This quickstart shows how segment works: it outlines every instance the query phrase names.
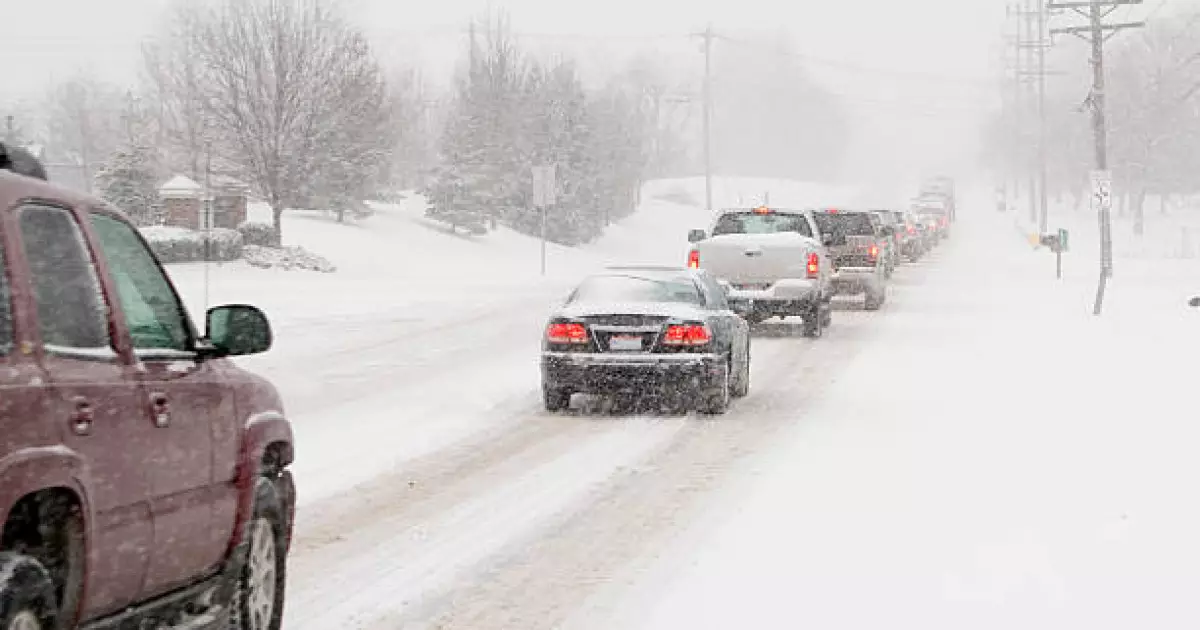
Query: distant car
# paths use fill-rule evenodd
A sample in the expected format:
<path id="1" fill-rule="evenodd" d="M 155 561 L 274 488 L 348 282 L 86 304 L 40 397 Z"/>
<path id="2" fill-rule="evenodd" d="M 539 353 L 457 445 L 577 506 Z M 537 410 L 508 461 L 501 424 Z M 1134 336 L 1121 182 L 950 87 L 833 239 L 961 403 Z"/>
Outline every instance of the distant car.
<path id="1" fill-rule="evenodd" d="M 683 406 L 711 414 L 724 414 L 733 398 L 747 395 L 750 385 L 750 326 L 729 307 L 723 287 L 706 271 L 682 267 L 611 267 L 584 280 L 550 318 L 544 331 L 541 363 L 543 400 L 547 411 L 567 410 L 573 394 L 628 394 L 674 398 Z"/>
<path id="2" fill-rule="evenodd" d="M 939 176 L 926 181 L 921 188 L 919 197 L 938 199 L 944 203 L 946 208 L 946 215 L 948 222 L 956 222 L 956 187 L 953 179 L 946 176 Z"/>
<path id="3" fill-rule="evenodd" d="M 906 212 L 895 212 L 899 220 L 898 228 L 899 240 L 899 254 L 910 262 L 916 262 L 927 252 L 928 246 L 923 229 L 916 216 Z"/>
<path id="4" fill-rule="evenodd" d="M 902 229 L 899 224 L 900 220 L 895 212 L 888 210 L 875 210 L 871 212 L 878 217 L 884 229 L 883 240 L 884 250 L 883 255 L 886 262 L 886 275 L 889 279 L 900 262 L 900 245 L 899 240 Z"/>
<path id="5" fill-rule="evenodd" d="M 914 201 L 912 209 L 915 214 L 927 220 L 927 224 L 935 231 L 938 241 L 948 239 L 950 235 L 950 205 L 946 200 L 935 196 L 923 196 Z"/>
<path id="6" fill-rule="evenodd" d="M 693 245 L 688 257 L 688 267 L 706 269 L 716 278 L 730 286 L 728 294 L 731 305 L 751 323 L 758 323 L 770 317 L 800 316 L 804 318 L 804 335 L 817 338 L 832 321 L 831 299 L 833 294 L 831 282 L 833 273 L 828 251 L 822 241 L 818 227 L 810 211 L 780 209 L 765 207 L 724 210 L 716 220 L 710 234 L 698 229 L 689 232 L 689 240 Z"/>
<path id="7" fill-rule="evenodd" d="M 835 209 L 823 209 L 814 214 L 822 234 L 831 236 L 830 252 L 832 257 L 834 270 L 833 284 L 836 294 L 863 294 L 865 309 L 876 310 L 886 301 L 887 289 L 886 262 L 883 257 L 887 230 L 880 222 L 878 216 L 871 212 Z"/>

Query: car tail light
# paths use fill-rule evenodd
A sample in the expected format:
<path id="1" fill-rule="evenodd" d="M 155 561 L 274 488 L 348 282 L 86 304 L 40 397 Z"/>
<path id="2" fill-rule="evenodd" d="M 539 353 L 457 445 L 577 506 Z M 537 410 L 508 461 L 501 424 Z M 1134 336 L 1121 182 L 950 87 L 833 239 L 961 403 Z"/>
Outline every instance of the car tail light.
<path id="1" fill-rule="evenodd" d="M 576 323 L 552 323 L 547 328 L 546 334 L 548 342 L 556 344 L 586 344 L 588 341 L 588 336 L 586 328 L 582 324 Z"/>
<path id="2" fill-rule="evenodd" d="M 809 278 L 816 278 L 819 273 L 819 255 L 815 252 L 810 252 L 808 256 L 806 268 L 807 276 Z"/>
<path id="3" fill-rule="evenodd" d="M 872 261 L 875 261 L 877 258 L 879 253 L 879 249 L 877 245 L 871 245 L 868 251 L 869 256 Z"/>
<path id="4" fill-rule="evenodd" d="M 698 250 L 691 250 L 688 257 L 688 267 L 694 269 L 698 269 L 700 265 L 700 258 Z"/>
<path id="5" fill-rule="evenodd" d="M 670 325 L 665 332 L 662 343 L 669 346 L 703 346 L 709 344 L 712 338 L 711 332 L 707 326 L 702 324 L 683 324 L 681 325 Z"/>
<path id="6" fill-rule="evenodd" d="M 915 235 L 916 233 L 916 227 L 911 225 L 907 227 L 907 231 L 909 235 Z"/>

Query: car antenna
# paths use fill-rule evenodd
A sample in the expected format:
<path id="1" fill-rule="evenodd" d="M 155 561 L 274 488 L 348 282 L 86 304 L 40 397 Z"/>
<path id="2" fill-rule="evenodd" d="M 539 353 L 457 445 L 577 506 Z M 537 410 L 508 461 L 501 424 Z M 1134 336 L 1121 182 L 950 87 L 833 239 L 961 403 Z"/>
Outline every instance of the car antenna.
<path id="1" fill-rule="evenodd" d="M 210 306 L 209 294 L 211 257 L 212 229 L 215 217 L 211 180 L 212 140 L 206 140 L 206 155 L 204 193 L 204 202 L 202 224 L 204 228 L 203 240 L 204 246 L 204 254 L 203 305 L 204 310 L 206 314 Z"/>

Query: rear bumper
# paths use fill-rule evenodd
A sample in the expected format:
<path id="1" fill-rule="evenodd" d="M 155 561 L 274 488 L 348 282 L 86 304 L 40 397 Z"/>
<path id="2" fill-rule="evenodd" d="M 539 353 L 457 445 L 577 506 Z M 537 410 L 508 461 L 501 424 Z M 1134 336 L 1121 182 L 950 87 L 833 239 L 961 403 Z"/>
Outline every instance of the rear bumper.
<path id="1" fill-rule="evenodd" d="M 855 293 L 878 290 L 882 286 L 883 281 L 876 267 L 841 267 L 834 273 L 832 281 L 835 292 L 840 293 Z"/>
<path id="2" fill-rule="evenodd" d="M 621 354 L 607 353 L 593 354 L 544 352 L 541 361 L 543 382 L 546 387 L 581 393 L 607 393 L 625 391 L 642 391 L 667 388 L 703 388 L 708 386 L 718 374 L 721 358 L 715 354 L 682 353 L 676 354 Z"/>
<path id="3" fill-rule="evenodd" d="M 728 301 L 732 304 L 759 304 L 805 302 L 816 300 L 819 295 L 819 282 L 814 279 L 783 279 L 777 281 L 768 288 L 758 290 L 752 289 L 741 289 L 731 286 L 728 292 Z"/>

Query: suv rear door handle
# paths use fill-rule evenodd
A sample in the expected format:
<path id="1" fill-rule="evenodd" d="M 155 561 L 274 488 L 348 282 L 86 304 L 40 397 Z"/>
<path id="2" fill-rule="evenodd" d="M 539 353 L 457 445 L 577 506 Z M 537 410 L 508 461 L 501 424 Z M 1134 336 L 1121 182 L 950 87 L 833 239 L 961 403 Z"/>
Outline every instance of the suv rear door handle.
<path id="1" fill-rule="evenodd" d="M 94 410 L 89 400 L 81 396 L 72 398 L 71 402 L 73 406 L 70 416 L 70 420 L 73 432 L 77 435 L 85 436 L 90 434 L 94 421 Z"/>
<path id="2" fill-rule="evenodd" d="M 170 410 L 168 397 L 162 393 L 155 393 L 150 395 L 151 409 L 155 426 L 159 428 L 167 428 L 170 424 Z"/>

